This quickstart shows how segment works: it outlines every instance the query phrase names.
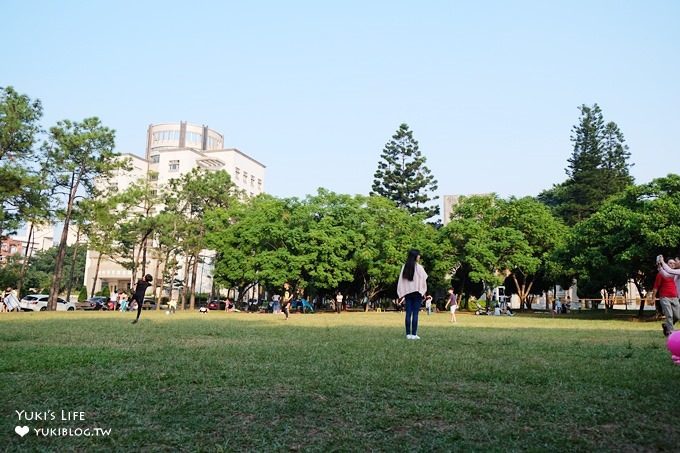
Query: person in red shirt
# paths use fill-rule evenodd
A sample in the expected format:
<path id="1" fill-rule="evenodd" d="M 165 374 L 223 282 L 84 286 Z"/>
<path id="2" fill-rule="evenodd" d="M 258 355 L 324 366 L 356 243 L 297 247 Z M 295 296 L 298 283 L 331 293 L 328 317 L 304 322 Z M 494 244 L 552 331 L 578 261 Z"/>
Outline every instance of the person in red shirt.
<path id="1" fill-rule="evenodd" d="M 670 335 L 674 330 L 674 325 L 680 318 L 680 304 L 678 298 L 678 292 L 675 280 L 670 274 L 666 268 L 662 267 L 664 263 L 658 259 L 659 269 L 659 273 L 657 274 L 653 289 L 652 301 L 658 296 L 662 312 L 666 318 L 665 323 L 661 325 L 665 336 Z M 662 272 L 663 268 L 667 272 Z"/>
<path id="2" fill-rule="evenodd" d="M 663 276 L 667 277 L 674 278 L 679 299 L 680 299 L 680 258 L 669 258 L 666 264 L 664 261 L 663 256 L 660 256 L 659 260 L 661 266 L 659 270 Z"/>

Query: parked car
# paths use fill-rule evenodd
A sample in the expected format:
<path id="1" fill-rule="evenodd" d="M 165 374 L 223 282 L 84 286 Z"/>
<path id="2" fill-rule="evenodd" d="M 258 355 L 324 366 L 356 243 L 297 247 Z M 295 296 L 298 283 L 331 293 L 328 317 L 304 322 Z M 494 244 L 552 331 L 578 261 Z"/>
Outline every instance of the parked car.
<path id="1" fill-rule="evenodd" d="M 46 311 L 48 303 L 49 295 L 39 294 L 35 294 L 31 295 L 28 295 L 21 299 L 20 304 L 21 311 Z M 74 303 L 66 301 L 65 299 L 59 297 L 57 300 L 57 311 L 75 311 L 76 307 Z"/>
<path id="2" fill-rule="evenodd" d="M 156 301 L 153 299 L 145 298 L 143 301 L 142 308 L 143 310 L 147 310 L 152 309 L 150 310 L 156 309 Z"/>
<path id="3" fill-rule="evenodd" d="M 213 300 L 208 303 L 208 308 L 211 310 L 225 310 L 226 306 L 226 301 L 222 300 Z"/>
<path id="4" fill-rule="evenodd" d="M 109 298 L 102 296 L 95 296 L 89 299 L 90 307 L 85 310 L 109 310 Z"/>

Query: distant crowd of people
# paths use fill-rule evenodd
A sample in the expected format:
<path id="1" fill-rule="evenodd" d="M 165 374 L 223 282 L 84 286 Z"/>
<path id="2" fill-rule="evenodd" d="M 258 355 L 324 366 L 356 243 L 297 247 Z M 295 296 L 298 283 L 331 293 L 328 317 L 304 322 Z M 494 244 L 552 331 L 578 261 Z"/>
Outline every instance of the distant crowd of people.
<path id="1" fill-rule="evenodd" d="M 418 330 L 418 314 L 423 308 L 428 315 L 437 310 L 427 289 L 427 273 L 420 263 L 421 255 L 417 249 L 411 249 L 401 269 L 396 289 L 398 297 L 394 302 L 397 311 L 405 311 L 405 330 L 407 339 L 419 339 Z M 675 325 L 680 319 L 680 258 L 676 257 L 666 260 L 660 254 L 656 260 L 658 271 L 649 300 L 656 305 L 657 310 L 665 319 L 662 325 L 663 335 L 668 336 L 675 331 Z M 299 289 L 295 294 L 289 282 L 284 282 L 282 294 L 274 293 L 265 309 L 274 314 L 284 314 L 286 320 L 290 318 L 291 310 L 296 309 L 301 313 L 314 312 L 320 308 L 329 308 L 339 314 L 351 306 L 359 306 L 366 311 L 372 308 L 379 310 L 365 295 L 359 304 L 349 301 L 341 290 L 337 291 L 332 299 L 320 301 L 317 297 L 310 303 Z M 138 321 L 144 304 L 144 296 L 153 279 L 149 273 L 138 280 L 131 297 L 125 290 L 118 291 L 113 299 L 94 300 L 92 309 L 102 309 L 138 312 L 133 324 Z M 0 296 L 0 312 L 20 310 L 20 304 L 16 291 L 9 286 Z M 509 303 L 503 301 L 485 309 L 472 297 L 471 301 L 483 312 L 478 314 L 514 315 Z M 448 292 L 444 309 L 450 311 L 452 325 L 457 323 L 456 312 L 459 307 L 458 296 L 452 287 Z M 569 298 L 563 303 L 558 297 L 554 297 L 550 312 L 555 315 L 571 313 L 571 304 Z M 238 311 L 235 304 L 227 299 L 214 307 L 203 303 L 198 312 L 205 314 L 209 313 L 211 308 L 219 308 L 228 311 Z M 172 298 L 168 303 L 168 313 L 175 313 L 177 300 Z"/>

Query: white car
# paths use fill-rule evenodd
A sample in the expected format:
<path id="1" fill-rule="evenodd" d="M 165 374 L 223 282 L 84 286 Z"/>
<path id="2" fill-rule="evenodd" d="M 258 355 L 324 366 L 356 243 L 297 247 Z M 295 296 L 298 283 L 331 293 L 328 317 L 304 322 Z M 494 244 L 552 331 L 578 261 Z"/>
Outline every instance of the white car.
<path id="1" fill-rule="evenodd" d="M 49 295 L 39 294 L 32 295 L 28 295 L 21 299 L 20 304 L 21 311 L 46 311 L 49 297 Z M 76 308 L 74 303 L 68 302 L 64 299 L 59 297 L 57 301 L 57 311 L 75 311 Z"/>

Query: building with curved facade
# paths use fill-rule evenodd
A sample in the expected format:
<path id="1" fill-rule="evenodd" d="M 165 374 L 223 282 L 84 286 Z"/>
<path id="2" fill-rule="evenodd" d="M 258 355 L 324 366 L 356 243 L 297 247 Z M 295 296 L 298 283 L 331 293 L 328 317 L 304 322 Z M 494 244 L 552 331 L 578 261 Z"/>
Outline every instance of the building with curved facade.
<path id="1" fill-rule="evenodd" d="M 202 151 L 220 150 L 224 148 L 224 137 L 217 132 L 212 130 L 207 126 L 201 126 L 190 124 L 186 122 L 178 123 L 164 123 L 149 126 L 147 136 L 146 158 L 149 159 L 152 154 L 163 150 L 187 148 Z"/>
<path id="2" fill-rule="evenodd" d="M 164 123 L 149 126 L 147 134 L 146 159 L 148 163 L 148 171 L 156 178 L 159 186 L 190 171 L 197 166 L 209 170 L 224 170 L 228 172 L 239 190 L 249 197 L 257 195 L 264 191 L 264 171 L 266 167 L 256 160 L 236 148 L 224 148 L 224 136 L 206 126 L 200 126 L 183 122 L 178 123 Z"/>

